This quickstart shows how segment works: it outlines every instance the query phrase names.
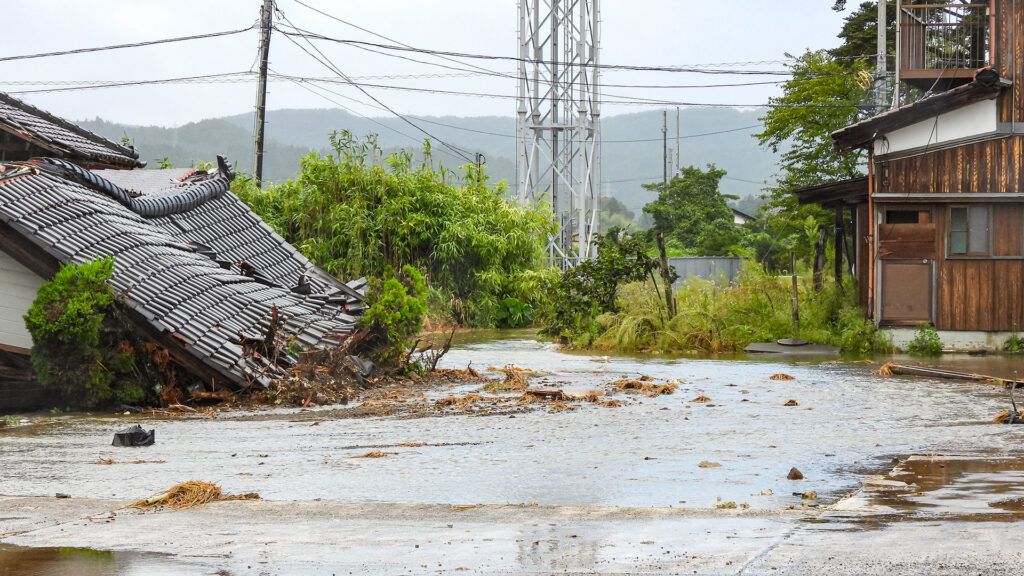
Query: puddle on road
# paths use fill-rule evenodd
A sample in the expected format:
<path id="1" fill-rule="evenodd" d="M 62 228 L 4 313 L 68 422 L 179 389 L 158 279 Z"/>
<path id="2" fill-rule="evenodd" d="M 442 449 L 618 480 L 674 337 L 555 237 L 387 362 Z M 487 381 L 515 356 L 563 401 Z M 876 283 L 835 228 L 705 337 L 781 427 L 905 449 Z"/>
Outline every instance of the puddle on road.
<path id="1" fill-rule="evenodd" d="M 1024 458 L 958 458 L 915 456 L 900 464 L 887 477 L 909 485 L 906 489 L 870 491 L 870 500 L 878 504 L 901 510 L 924 515 L 965 515 L 1018 513 L 1024 511 Z"/>
<path id="2" fill-rule="evenodd" d="M 196 567 L 172 560 L 162 555 L 130 552 L 113 552 L 82 548 L 60 547 L 29 548 L 0 544 L 0 576 L 120 576 L 153 575 L 157 576 L 195 573 Z"/>

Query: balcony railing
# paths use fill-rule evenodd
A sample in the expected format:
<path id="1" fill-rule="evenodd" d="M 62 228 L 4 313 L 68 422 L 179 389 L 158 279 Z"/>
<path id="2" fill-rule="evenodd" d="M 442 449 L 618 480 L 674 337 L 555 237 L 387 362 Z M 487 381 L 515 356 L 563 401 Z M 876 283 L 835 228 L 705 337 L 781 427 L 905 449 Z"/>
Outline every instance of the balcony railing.
<path id="1" fill-rule="evenodd" d="M 951 4 L 903 3 L 900 12 L 900 71 L 923 70 L 946 71 L 959 70 L 972 70 L 989 65 L 990 48 L 987 3 Z"/>

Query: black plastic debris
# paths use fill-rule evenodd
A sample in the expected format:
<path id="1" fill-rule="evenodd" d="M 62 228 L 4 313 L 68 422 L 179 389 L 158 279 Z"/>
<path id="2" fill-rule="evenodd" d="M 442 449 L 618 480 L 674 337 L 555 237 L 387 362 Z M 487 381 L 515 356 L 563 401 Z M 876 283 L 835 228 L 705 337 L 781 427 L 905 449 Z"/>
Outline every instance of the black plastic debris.
<path id="1" fill-rule="evenodd" d="M 360 386 L 364 388 L 367 387 L 366 378 L 374 378 L 377 374 L 377 370 L 376 366 L 372 361 L 359 358 L 358 356 L 350 355 L 349 358 L 352 363 L 354 368 L 353 372 L 356 379 Z"/>
<path id="2" fill-rule="evenodd" d="M 155 443 L 155 430 L 147 431 L 137 424 L 116 432 L 115 431 L 112 446 L 122 447 L 131 446 L 148 446 Z"/>

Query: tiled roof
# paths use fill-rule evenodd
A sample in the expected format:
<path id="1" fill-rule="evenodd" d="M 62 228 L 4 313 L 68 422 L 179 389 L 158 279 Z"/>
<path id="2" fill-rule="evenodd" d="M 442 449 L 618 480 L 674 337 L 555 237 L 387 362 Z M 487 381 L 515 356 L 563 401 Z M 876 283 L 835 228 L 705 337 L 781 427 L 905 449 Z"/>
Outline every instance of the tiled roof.
<path id="1" fill-rule="evenodd" d="M 259 339 L 267 330 L 274 305 L 283 321 L 280 335 L 309 347 L 333 346 L 355 330 L 356 316 L 361 313 L 365 279 L 343 284 L 319 270 L 262 221 L 228 190 L 234 175 L 222 158 L 217 171 L 88 171 L 59 160 L 39 159 L 26 163 L 0 164 L 0 220 L 62 263 L 80 263 L 106 256 L 115 257 L 115 270 L 111 282 L 116 292 L 157 331 L 171 334 L 187 352 L 237 385 L 262 384 L 285 375 L 284 369 L 295 360 L 284 354 L 275 366 L 244 344 Z"/>
<path id="2" fill-rule="evenodd" d="M 51 154 L 77 163 L 90 165 L 129 168 L 145 166 L 145 162 L 139 160 L 139 154 L 132 148 L 124 146 L 106 139 L 57 116 L 28 104 L 4 93 L 0 93 L 0 129 L 9 132 L 46 150 Z"/>

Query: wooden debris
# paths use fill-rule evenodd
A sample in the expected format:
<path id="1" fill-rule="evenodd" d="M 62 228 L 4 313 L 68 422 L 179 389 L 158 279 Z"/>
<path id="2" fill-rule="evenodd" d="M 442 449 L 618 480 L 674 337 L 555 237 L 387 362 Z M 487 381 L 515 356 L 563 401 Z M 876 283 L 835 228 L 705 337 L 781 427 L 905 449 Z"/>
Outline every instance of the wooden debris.
<path id="1" fill-rule="evenodd" d="M 708 461 L 704 460 L 706 461 L 701 461 L 698 465 L 698 467 L 703 468 L 714 468 L 721 467 L 720 463 Z"/>
<path id="2" fill-rule="evenodd" d="M 1024 382 L 1010 379 L 1003 379 L 991 376 L 924 366 L 912 366 L 887 363 L 875 373 L 883 376 L 890 375 L 901 375 L 948 379 L 995 384 L 1001 384 L 1007 387 L 1012 387 L 1015 383 L 1020 387 Z M 882 368 L 888 368 L 884 373 Z"/>
<path id="3" fill-rule="evenodd" d="M 526 389 L 523 396 L 527 395 L 550 400 L 562 400 L 567 398 L 567 395 L 560 390 L 556 389 Z"/>
<path id="4" fill-rule="evenodd" d="M 99 461 L 95 463 L 101 465 L 126 464 L 162 464 L 167 462 L 163 460 L 157 460 L 149 461 L 145 460 L 125 461 L 117 461 L 113 459 L 107 459 Z"/>

